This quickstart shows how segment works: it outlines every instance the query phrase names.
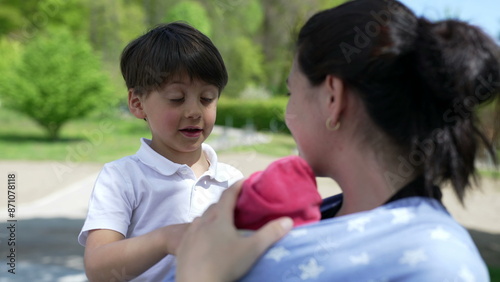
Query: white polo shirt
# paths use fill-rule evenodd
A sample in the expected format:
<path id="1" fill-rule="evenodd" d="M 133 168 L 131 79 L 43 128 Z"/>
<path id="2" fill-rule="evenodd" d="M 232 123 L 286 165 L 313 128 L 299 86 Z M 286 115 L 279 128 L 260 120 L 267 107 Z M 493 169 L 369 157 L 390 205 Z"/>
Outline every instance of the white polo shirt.
<path id="1" fill-rule="evenodd" d="M 88 215 L 78 239 L 79 243 L 85 246 L 89 230 L 97 229 L 107 229 L 116 231 L 128 238 L 139 236 L 164 226 L 181 223 L 191 222 L 195 217 L 199 216 L 213 203 L 217 201 L 224 190 L 243 177 L 242 173 L 232 166 L 218 162 L 215 151 L 208 144 L 202 144 L 202 149 L 210 163 L 209 169 L 201 176 L 197 178 L 189 166 L 172 162 L 156 152 L 150 146 L 151 140 L 142 138 L 140 148 L 136 154 L 105 164 L 97 179 L 90 199 Z M 169 255 L 133 281 L 158 281 L 165 277 L 175 257 Z"/>

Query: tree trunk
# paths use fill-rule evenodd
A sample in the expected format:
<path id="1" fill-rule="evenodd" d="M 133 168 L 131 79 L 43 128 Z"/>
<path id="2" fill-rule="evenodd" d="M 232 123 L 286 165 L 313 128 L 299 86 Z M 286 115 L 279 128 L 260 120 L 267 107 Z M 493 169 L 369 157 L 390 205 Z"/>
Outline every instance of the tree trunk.
<path id="1" fill-rule="evenodd" d="M 52 122 L 44 126 L 48 134 L 49 139 L 52 141 L 54 141 L 60 139 L 60 130 L 62 126 L 62 123 L 58 123 Z"/>

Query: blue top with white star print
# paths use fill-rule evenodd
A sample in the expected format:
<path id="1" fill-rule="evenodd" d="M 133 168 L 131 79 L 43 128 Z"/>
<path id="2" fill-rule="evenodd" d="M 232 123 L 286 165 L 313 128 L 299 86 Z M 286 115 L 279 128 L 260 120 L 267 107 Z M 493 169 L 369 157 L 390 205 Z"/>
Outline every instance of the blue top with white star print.
<path id="1" fill-rule="evenodd" d="M 372 210 L 323 220 L 317 223 L 301 226 L 295 229 L 270 249 L 241 281 L 420 281 L 489 281 L 489 275 L 485 264 L 467 231 L 453 219 L 439 201 L 426 197 L 408 197 L 385 204 Z M 338 205 L 342 197 L 337 197 Z"/>
<path id="2" fill-rule="evenodd" d="M 486 266 L 467 231 L 454 220 L 438 200 L 427 197 L 405 197 L 371 210 L 322 220 L 318 222 L 297 227 L 267 251 L 248 273 L 239 281 L 281 281 L 285 282 L 292 281 L 372 281 L 464 281 L 469 282 L 490 281 Z M 338 208 L 342 201 L 342 195 L 337 195 L 324 200 L 330 208 Z M 173 270 L 165 281 L 172 281 L 176 278 Z"/>

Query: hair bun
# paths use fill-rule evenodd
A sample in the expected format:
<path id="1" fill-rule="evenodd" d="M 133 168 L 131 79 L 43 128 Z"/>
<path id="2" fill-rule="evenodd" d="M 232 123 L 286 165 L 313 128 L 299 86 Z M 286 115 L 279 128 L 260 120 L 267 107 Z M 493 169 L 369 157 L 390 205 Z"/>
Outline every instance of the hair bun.
<path id="1" fill-rule="evenodd" d="M 417 71 L 424 79 L 429 88 L 430 95 L 447 105 L 466 102 L 466 99 L 476 96 L 477 104 L 493 98 L 493 92 L 499 91 L 498 78 L 500 77 L 499 50 L 495 42 L 479 28 L 457 20 L 446 20 L 433 23 L 424 18 L 419 18 L 417 36 L 415 44 Z M 490 81 L 490 85 L 485 86 L 483 81 Z M 498 82 L 495 86 L 493 82 Z"/>

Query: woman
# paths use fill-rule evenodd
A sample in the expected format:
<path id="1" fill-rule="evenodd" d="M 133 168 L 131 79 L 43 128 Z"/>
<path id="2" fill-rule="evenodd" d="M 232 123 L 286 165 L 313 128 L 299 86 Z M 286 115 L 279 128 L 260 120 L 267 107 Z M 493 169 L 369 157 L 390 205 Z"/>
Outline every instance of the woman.
<path id="1" fill-rule="evenodd" d="M 322 202 L 322 221 L 297 228 L 268 251 L 241 280 L 246 281 L 299 281 L 306 280 L 331 281 L 489 281 L 487 269 L 467 231 L 452 219 L 442 204 L 440 186 L 450 182 L 458 198 L 462 201 L 475 171 L 474 163 L 478 147 L 483 144 L 495 156 L 492 146 L 477 124 L 474 107 L 497 98 L 500 87 L 500 52 L 498 46 L 478 28 L 456 20 L 433 22 L 418 17 L 401 3 L 391 0 L 356 0 L 314 15 L 300 31 L 294 63 L 288 81 L 290 99 L 287 108 L 287 123 L 297 143 L 300 154 L 309 164 L 317 176 L 327 176 L 338 182 L 343 193 Z M 277 240 L 291 228 L 289 218 L 270 223 L 251 237 L 241 238 L 232 224 L 232 212 L 238 192 L 236 188 L 228 190 L 219 203 L 191 225 L 178 250 L 177 281 L 231 281 L 243 275 L 267 246 Z"/>

